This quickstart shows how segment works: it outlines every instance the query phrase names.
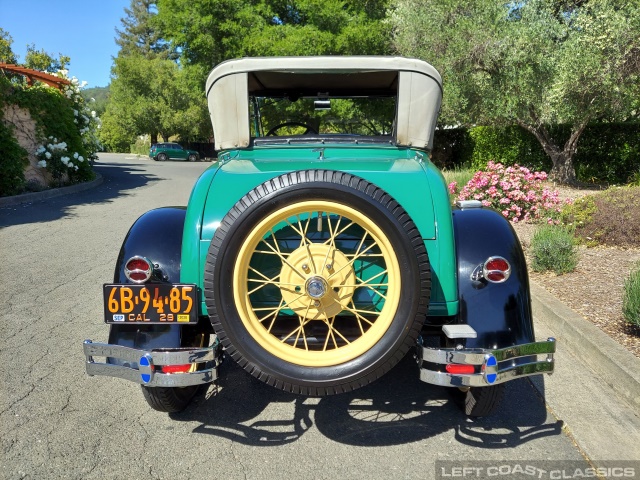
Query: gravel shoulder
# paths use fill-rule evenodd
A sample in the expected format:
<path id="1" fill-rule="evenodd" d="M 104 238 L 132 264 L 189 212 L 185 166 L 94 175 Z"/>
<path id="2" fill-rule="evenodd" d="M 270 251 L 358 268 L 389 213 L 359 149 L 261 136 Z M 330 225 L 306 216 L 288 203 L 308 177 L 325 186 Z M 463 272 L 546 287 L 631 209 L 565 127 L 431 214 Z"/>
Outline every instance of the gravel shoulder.
<path id="1" fill-rule="evenodd" d="M 555 296 L 573 310 L 598 327 L 609 336 L 640 359 L 640 329 L 626 323 L 622 314 L 623 285 L 632 268 L 640 259 L 640 249 L 627 249 L 612 247 L 602 247 L 590 248 L 579 246 L 579 262 L 575 271 L 564 275 L 557 275 L 553 273 L 534 273 L 529 266 L 529 277 Z M 529 262 L 528 251 L 533 233 L 537 226 L 530 224 L 513 224 L 515 229 L 524 247 Z"/>

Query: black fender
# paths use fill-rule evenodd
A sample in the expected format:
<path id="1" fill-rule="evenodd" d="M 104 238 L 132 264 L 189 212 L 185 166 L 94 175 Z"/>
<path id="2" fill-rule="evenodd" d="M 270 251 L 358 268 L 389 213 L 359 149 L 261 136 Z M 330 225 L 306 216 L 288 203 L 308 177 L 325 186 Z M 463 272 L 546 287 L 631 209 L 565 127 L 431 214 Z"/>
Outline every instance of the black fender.
<path id="1" fill-rule="evenodd" d="M 153 262 L 155 271 L 153 281 L 179 283 L 180 279 L 181 251 L 183 230 L 186 212 L 186 207 L 163 207 L 146 212 L 136 220 L 129 230 L 124 240 L 117 259 L 114 275 L 114 283 L 131 283 L 124 274 L 124 266 L 127 260 L 136 255 L 144 256 Z M 177 325 L 163 325 L 159 324 L 145 325 L 112 325 L 109 334 L 109 343 L 138 349 L 171 348 L 181 347 L 182 330 L 189 327 Z"/>
<path id="2" fill-rule="evenodd" d="M 453 213 L 454 234 L 456 249 L 459 298 L 459 323 L 466 323 L 476 330 L 477 338 L 467 338 L 465 344 L 466 348 L 501 348 L 535 341 L 528 274 L 524 254 L 519 240 L 509 221 L 492 208 L 481 208 L 454 208 Z M 492 256 L 502 256 L 511 264 L 511 276 L 503 283 L 491 283 L 483 279 L 474 282 L 471 277 L 474 270 Z"/>

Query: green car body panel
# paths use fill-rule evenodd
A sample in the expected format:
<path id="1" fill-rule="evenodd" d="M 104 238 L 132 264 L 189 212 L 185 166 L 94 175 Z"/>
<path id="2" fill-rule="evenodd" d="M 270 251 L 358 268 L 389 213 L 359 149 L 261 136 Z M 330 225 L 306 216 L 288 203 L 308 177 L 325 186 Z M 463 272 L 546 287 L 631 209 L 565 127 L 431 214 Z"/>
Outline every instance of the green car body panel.
<path id="1" fill-rule="evenodd" d="M 445 182 L 440 172 L 429 160 L 426 151 L 392 146 L 306 144 L 302 146 L 266 146 L 224 151 L 219 154 L 219 161 L 204 172 L 194 187 L 188 204 L 182 246 L 181 282 L 197 284 L 202 290 L 204 267 L 210 243 L 220 222 L 237 201 L 249 191 L 264 182 L 287 172 L 314 169 L 342 171 L 358 176 L 380 187 L 396 199 L 409 214 L 421 233 L 429 256 L 432 272 L 432 291 L 428 315 L 447 316 L 458 314 L 458 294 L 451 208 Z M 203 299 L 200 310 L 204 316 L 208 313 Z"/>

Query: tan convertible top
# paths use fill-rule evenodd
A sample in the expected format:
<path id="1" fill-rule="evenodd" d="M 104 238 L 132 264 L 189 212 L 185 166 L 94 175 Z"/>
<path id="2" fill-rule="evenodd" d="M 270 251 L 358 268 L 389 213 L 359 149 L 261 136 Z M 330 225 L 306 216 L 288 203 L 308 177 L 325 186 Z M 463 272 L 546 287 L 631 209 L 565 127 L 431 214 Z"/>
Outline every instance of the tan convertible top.
<path id="1" fill-rule="evenodd" d="M 399 57 L 364 56 L 318 56 L 314 57 L 280 57 L 246 58 L 226 61 L 216 66 L 210 73 L 206 83 L 207 98 L 214 131 L 216 149 L 242 148 L 250 145 L 249 110 L 249 96 L 283 96 L 288 95 L 342 97 L 372 95 L 397 95 L 396 144 L 404 146 L 431 149 L 442 93 L 442 82 L 439 73 L 430 65 L 422 60 Z"/>

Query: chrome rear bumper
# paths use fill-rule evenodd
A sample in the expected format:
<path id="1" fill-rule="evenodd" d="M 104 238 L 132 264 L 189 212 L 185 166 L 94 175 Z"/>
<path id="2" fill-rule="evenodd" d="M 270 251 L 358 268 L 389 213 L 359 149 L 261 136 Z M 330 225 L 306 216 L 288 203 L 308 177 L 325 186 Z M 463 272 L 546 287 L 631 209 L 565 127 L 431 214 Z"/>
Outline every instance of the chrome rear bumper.
<path id="1" fill-rule="evenodd" d="M 83 348 L 86 359 L 86 373 L 91 376 L 98 375 L 109 376 L 123 379 L 151 387 L 182 387 L 210 383 L 218 378 L 217 370 L 222 358 L 216 337 L 212 346 L 200 348 L 176 348 L 147 351 L 116 345 L 100 343 L 95 343 L 90 340 L 83 341 Z M 164 373 L 160 370 L 162 366 L 172 366 L 191 364 L 190 371 L 183 373 Z M 105 357 L 105 362 L 96 362 L 94 357 Z"/>
<path id="2" fill-rule="evenodd" d="M 469 387 L 477 387 L 488 386 L 505 382 L 516 378 L 543 373 L 553 373 L 554 368 L 555 338 L 550 338 L 546 341 L 525 344 L 499 349 L 476 349 L 432 348 L 424 346 L 420 337 L 417 346 L 417 358 L 420 368 L 420 379 L 427 383 L 444 386 Z M 454 373 L 460 366 L 473 366 L 474 373 Z"/>

